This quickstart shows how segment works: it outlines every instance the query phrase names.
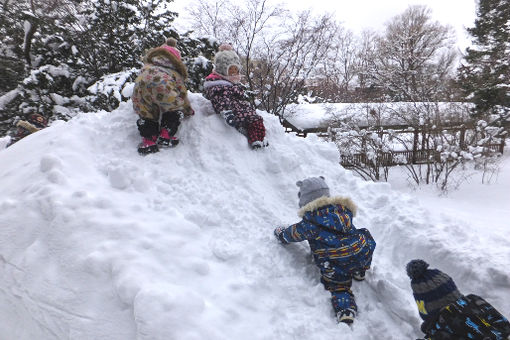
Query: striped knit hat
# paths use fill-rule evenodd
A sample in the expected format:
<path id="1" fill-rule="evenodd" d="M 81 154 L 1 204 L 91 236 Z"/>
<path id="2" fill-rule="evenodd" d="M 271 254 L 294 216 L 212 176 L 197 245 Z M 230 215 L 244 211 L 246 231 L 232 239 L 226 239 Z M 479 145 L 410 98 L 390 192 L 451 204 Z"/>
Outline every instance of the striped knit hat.
<path id="1" fill-rule="evenodd" d="M 424 320 L 440 311 L 445 306 L 458 300 L 462 295 L 458 290 L 452 278 L 446 274 L 436 269 L 427 269 L 430 265 L 422 260 L 412 260 L 407 264 L 406 269 L 408 275 L 411 279 L 411 287 L 413 291 L 413 295 L 418 306 L 420 317 Z"/>

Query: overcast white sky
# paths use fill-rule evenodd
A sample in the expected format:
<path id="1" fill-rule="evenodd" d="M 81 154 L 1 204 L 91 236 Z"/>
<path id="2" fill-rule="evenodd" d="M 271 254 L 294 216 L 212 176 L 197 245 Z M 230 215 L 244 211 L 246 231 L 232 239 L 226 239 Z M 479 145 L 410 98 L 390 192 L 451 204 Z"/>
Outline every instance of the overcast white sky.
<path id="1" fill-rule="evenodd" d="M 392 17 L 401 13 L 410 5 L 423 4 L 431 8 L 433 18 L 443 24 L 449 24 L 456 30 L 459 48 L 463 49 L 469 45 L 470 40 L 464 28 L 473 26 L 476 14 L 476 0 L 361 0 L 290 0 L 286 1 L 270 0 L 273 3 L 286 3 L 286 7 L 292 10 L 297 10 L 312 9 L 313 13 L 320 14 L 326 12 L 335 12 L 338 19 L 343 23 L 345 27 L 357 33 L 369 28 L 376 30 L 382 30 L 386 22 Z M 190 0 L 175 0 L 174 4 L 179 8 L 184 8 Z"/>
<path id="2" fill-rule="evenodd" d="M 433 18 L 443 24 L 448 24 L 454 27 L 461 47 L 466 47 L 469 43 L 468 35 L 465 31 L 466 27 L 473 26 L 476 14 L 476 0 L 385 0 L 313 0 L 313 7 L 310 6 L 311 2 L 308 0 L 288 0 L 287 7 L 293 9 L 305 9 L 312 8 L 313 12 L 322 13 L 328 11 L 335 12 L 337 18 L 343 22 L 346 27 L 358 33 L 367 28 L 371 28 L 375 30 L 381 30 L 386 22 L 392 17 L 401 13 L 410 5 L 425 5 L 431 8 Z"/>

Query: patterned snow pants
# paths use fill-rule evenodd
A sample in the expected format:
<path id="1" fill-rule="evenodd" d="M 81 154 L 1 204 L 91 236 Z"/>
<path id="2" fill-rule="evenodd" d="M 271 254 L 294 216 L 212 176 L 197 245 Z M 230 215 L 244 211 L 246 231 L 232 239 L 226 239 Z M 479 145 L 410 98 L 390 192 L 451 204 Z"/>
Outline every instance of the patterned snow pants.
<path id="1" fill-rule="evenodd" d="M 352 284 L 351 274 L 344 275 L 337 273 L 331 278 L 323 276 L 322 275 L 321 280 L 326 290 L 330 291 L 332 297 L 331 298 L 332 303 L 335 314 L 339 312 L 348 308 L 357 311 L 357 307 L 354 296 L 350 288 Z"/>
<path id="2" fill-rule="evenodd" d="M 244 128 L 246 132 L 249 145 L 256 141 L 263 141 L 265 136 L 265 128 L 262 117 L 258 115 L 252 115 L 245 118 L 244 123 Z"/>

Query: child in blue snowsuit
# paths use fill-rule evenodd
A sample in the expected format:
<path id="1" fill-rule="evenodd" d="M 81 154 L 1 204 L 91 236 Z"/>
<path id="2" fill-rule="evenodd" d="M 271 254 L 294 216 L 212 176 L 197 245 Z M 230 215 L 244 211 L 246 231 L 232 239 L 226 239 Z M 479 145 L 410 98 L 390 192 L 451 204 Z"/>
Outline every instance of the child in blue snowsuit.
<path id="1" fill-rule="evenodd" d="M 411 279 L 411 286 L 420 316 L 424 321 L 421 328 L 426 340 L 462 340 L 466 339 L 479 340 L 506 340 L 510 335 L 510 322 L 490 304 L 482 298 L 474 294 L 464 295 L 459 292 L 452 278 L 446 274 L 436 269 L 428 269 L 429 264 L 422 260 L 412 260 L 407 264 L 406 269 L 408 275 Z"/>
<path id="2" fill-rule="evenodd" d="M 333 306 L 338 322 L 352 323 L 357 313 L 357 307 L 351 290 L 352 278 L 359 281 L 365 279 L 365 271 L 370 268 L 373 253 L 376 243 L 367 229 L 356 229 L 351 221 L 356 213 L 356 207 L 349 197 L 329 197 L 329 190 L 323 176 L 308 178 L 295 184 L 301 189 L 298 194 L 300 210 L 298 214 L 303 220 L 286 228 L 276 228 L 274 234 L 281 243 L 308 241 L 312 252 L 315 263 L 319 268 L 321 273 L 321 280 L 326 290 L 331 292 Z"/>

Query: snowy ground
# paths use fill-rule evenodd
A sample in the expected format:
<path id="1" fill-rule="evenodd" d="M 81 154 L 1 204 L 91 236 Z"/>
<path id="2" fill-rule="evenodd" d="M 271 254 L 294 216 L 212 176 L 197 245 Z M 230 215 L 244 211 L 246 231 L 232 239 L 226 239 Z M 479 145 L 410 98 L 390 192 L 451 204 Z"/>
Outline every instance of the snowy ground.
<path id="1" fill-rule="evenodd" d="M 508 157 L 497 184 L 452 193 L 449 198 L 439 198 L 425 192 L 411 192 L 397 180 L 394 191 L 390 184 L 364 182 L 339 166 L 336 148 L 312 136 L 304 139 L 285 133 L 275 117 L 263 113 L 271 147 L 256 152 L 249 149 L 244 137 L 224 124 L 200 95 L 190 96 L 197 115 L 185 121 L 178 132 L 182 141 L 179 147 L 141 158 L 135 151 L 139 138 L 130 102 L 111 113 L 81 114 L 67 123 L 56 123 L 0 152 L 0 336 L 1 340 L 66 339 L 78 340 L 185 339 L 414 339 L 419 336 L 419 318 L 404 267 L 411 258 L 422 258 L 452 276 L 463 293 L 477 293 L 493 303 L 503 314 L 510 317 L 510 240 L 507 235 L 510 171 Z M 352 327 L 335 323 L 327 292 L 321 286 L 306 244 L 279 245 L 272 236 L 273 227 L 297 222 L 297 179 L 324 174 L 333 193 L 350 196 L 360 207 L 354 225 L 369 228 L 377 242 L 373 265 L 365 282 L 353 283 L 360 314 Z M 479 195 L 469 199 L 466 193 Z"/>

